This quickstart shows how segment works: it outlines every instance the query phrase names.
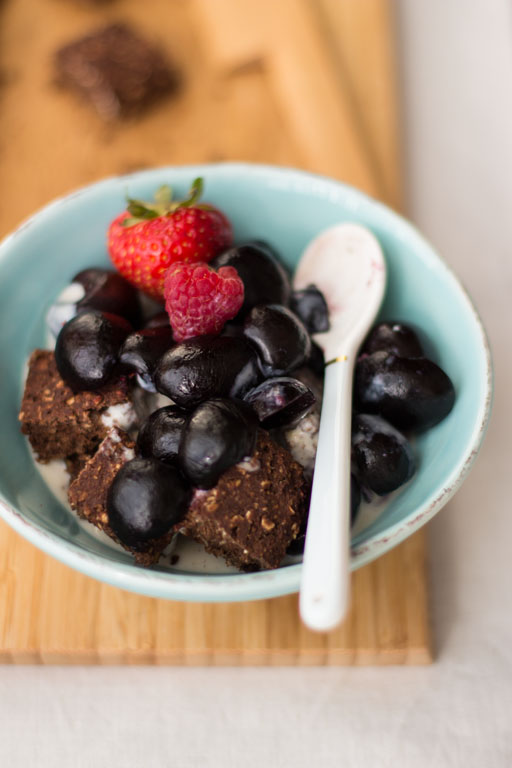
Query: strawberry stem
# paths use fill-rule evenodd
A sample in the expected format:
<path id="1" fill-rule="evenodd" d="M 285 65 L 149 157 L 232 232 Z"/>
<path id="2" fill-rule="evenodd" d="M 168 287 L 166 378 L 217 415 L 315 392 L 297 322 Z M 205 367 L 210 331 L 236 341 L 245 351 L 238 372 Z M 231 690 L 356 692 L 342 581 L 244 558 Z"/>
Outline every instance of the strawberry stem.
<path id="1" fill-rule="evenodd" d="M 170 185 L 163 185 L 158 188 L 154 195 L 154 202 L 150 203 L 136 199 L 131 198 L 127 198 L 127 210 L 130 215 L 123 222 L 123 226 L 127 227 L 135 225 L 143 221 L 163 216 L 170 216 L 180 208 L 195 206 L 203 191 L 203 180 L 200 176 L 192 182 L 188 196 L 182 201 L 172 201 L 172 191 Z"/>
<path id="2" fill-rule="evenodd" d="M 203 191 L 203 180 L 200 176 L 192 182 L 188 198 L 187 198 L 178 204 L 177 208 L 188 207 L 193 206 L 199 199 Z"/>

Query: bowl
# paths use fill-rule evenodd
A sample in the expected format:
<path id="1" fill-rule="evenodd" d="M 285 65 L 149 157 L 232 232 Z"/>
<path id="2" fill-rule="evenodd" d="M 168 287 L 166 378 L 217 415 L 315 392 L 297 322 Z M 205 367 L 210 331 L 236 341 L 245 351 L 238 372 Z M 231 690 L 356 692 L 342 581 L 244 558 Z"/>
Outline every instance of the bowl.
<path id="1" fill-rule="evenodd" d="M 422 330 L 431 355 L 450 375 L 456 390 L 456 404 L 446 420 L 414 440 L 419 469 L 414 477 L 382 510 L 375 521 L 352 537 L 351 567 L 356 569 L 387 552 L 431 519 L 446 503 L 466 477 L 481 443 L 490 412 L 492 378 L 489 349 L 482 324 L 465 290 L 450 269 L 412 225 L 391 210 L 343 183 L 292 169 L 246 164 L 220 164 L 161 168 L 104 180 L 79 190 L 46 206 L 25 222 L 0 245 L 0 364 L 1 386 L 0 411 L 0 515 L 20 534 L 49 554 L 81 572 L 124 589 L 154 597 L 198 601 L 232 601 L 262 599 L 299 591 L 301 563 L 257 573 L 204 574 L 176 572 L 158 565 L 148 569 L 135 566 L 127 553 L 113 549 L 77 523 L 76 517 L 55 498 L 37 471 L 17 419 L 22 392 L 25 363 L 33 348 L 45 345 L 44 314 L 50 303 L 76 272 L 90 265 L 109 264 L 104 239 L 109 222 L 123 209 L 126 195 L 149 199 L 158 186 L 168 182 L 179 195 L 186 192 L 192 179 L 201 175 L 205 181 L 205 200 L 213 202 L 227 213 L 234 225 L 235 241 L 258 238 L 270 241 L 292 269 L 308 241 L 322 229 L 343 221 L 356 221 L 373 231 L 384 250 L 390 278 L 380 317 L 406 322 Z"/>

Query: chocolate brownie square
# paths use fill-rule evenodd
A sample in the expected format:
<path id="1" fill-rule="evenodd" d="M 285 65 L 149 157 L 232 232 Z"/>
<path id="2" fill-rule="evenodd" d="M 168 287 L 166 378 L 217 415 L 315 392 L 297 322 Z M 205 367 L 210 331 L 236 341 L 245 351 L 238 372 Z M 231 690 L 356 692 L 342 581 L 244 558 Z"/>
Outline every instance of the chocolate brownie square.
<path id="1" fill-rule="evenodd" d="M 223 557 L 228 564 L 244 570 L 272 569 L 279 566 L 289 545 L 300 532 L 305 516 L 308 485 L 301 467 L 286 449 L 274 442 L 262 429 L 258 436 L 256 451 L 250 460 L 237 464 L 223 474 L 215 487 L 207 491 L 196 490 L 187 514 L 178 527 L 181 532 L 202 543 L 208 552 Z"/>
<path id="2" fill-rule="evenodd" d="M 136 419 L 130 399 L 127 381 L 122 377 L 114 380 L 98 390 L 74 392 L 61 377 L 57 369 L 53 351 L 37 349 L 33 352 L 29 361 L 28 372 L 20 413 L 21 431 L 26 434 L 39 461 L 44 463 L 54 459 L 65 459 L 71 456 L 73 466 L 84 455 L 91 455 L 114 423 L 127 425 Z"/>
<path id="3" fill-rule="evenodd" d="M 174 533 L 170 532 L 162 537 L 145 543 L 143 551 L 134 549 L 120 542 L 110 527 L 107 506 L 108 491 L 118 471 L 135 456 L 135 445 L 126 433 L 114 427 L 109 432 L 94 455 L 85 465 L 70 485 L 68 492 L 68 498 L 70 505 L 77 513 L 79 517 L 88 521 L 120 544 L 133 555 L 138 564 L 148 566 L 158 561 L 161 554 L 171 541 Z"/>
<path id="4" fill-rule="evenodd" d="M 126 24 L 116 23 L 96 30 L 58 50 L 55 56 L 55 64 L 59 81 L 82 93 L 93 104 L 100 116 L 106 120 L 112 120 L 140 113 L 152 103 L 176 91 L 180 82 L 177 72 L 167 61 L 161 52 L 140 37 Z"/>

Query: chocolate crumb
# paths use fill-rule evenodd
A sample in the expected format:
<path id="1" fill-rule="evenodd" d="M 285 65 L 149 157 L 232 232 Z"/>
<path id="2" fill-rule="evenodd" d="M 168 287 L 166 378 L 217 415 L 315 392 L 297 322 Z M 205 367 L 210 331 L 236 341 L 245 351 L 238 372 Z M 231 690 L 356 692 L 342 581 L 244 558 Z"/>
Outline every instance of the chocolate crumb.
<path id="1" fill-rule="evenodd" d="M 59 81 L 77 90 L 89 100 L 103 119 L 110 121 L 141 113 L 147 107 L 165 96 L 172 94 L 178 89 L 180 79 L 176 70 L 158 49 L 144 40 L 126 24 L 115 23 L 93 31 L 89 34 L 62 47 L 55 55 L 55 64 Z"/>

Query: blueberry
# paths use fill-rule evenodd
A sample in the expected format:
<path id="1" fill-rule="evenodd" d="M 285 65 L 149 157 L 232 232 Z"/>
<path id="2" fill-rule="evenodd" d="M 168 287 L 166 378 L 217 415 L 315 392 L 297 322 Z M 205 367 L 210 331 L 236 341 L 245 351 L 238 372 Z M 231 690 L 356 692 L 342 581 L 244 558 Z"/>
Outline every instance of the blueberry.
<path id="1" fill-rule="evenodd" d="M 136 550 L 144 551 L 147 543 L 168 533 L 175 524 L 181 521 L 187 511 L 190 495 L 190 491 L 178 470 L 154 459 L 148 458 L 135 458 L 122 466 L 108 490 L 107 505 L 110 526 L 120 541 Z"/>
<path id="2" fill-rule="evenodd" d="M 291 297 L 290 306 L 291 310 L 301 319 L 309 333 L 319 333 L 329 331 L 329 314 L 327 304 L 323 295 L 316 286 L 310 285 L 304 289 L 293 292 Z"/>
<path id="3" fill-rule="evenodd" d="M 450 379 L 442 369 L 430 360 L 423 358 L 408 359 L 395 356 L 383 351 L 379 351 L 359 359 L 356 365 L 354 383 L 354 403 L 357 411 L 380 415 L 396 427 L 403 430 L 423 430 L 433 426 L 446 417 L 453 407 L 455 396 L 454 388 Z"/>
<path id="4" fill-rule="evenodd" d="M 262 426 L 268 429 L 289 425 L 297 421 L 311 409 L 316 401 L 314 394 L 306 385 L 297 379 L 286 377 L 269 378 L 250 391 L 244 396 L 244 400 L 253 408 Z"/>
<path id="5" fill-rule="evenodd" d="M 390 424 L 380 417 L 373 415 L 360 414 L 354 416 L 352 430 L 352 456 L 357 468 L 358 474 L 362 484 L 378 495 L 385 495 L 395 490 L 411 478 L 415 471 L 415 459 L 410 445 L 406 438 Z"/>
<path id="6" fill-rule="evenodd" d="M 117 366 L 119 349 L 132 328 L 126 320 L 118 316 L 101 312 L 97 310 L 81 312 L 65 324 L 58 335 L 55 350 L 55 360 L 61 376 L 76 390 L 94 390 L 106 384 Z"/>
<path id="7" fill-rule="evenodd" d="M 170 463 L 177 463 L 180 440 L 188 415 L 177 406 L 171 405 L 159 409 L 153 412 L 142 425 L 137 438 L 137 446 L 142 456 L 151 457 Z"/>
<path id="8" fill-rule="evenodd" d="M 183 433 L 179 450 L 179 460 L 182 470 L 194 486 L 207 489 L 215 485 L 220 475 L 245 457 L 253 454 L 255 448 L 257 433 L 257 420 L 250 408 L 243 403 L 221 398 L 206 401 L 199 405 L 190 417 Z"/>
<path id="9" fill-rule="evenodd" d="M 155 370 L 154 379 L 157 390 L 170 398 L 181 407 L 190 408 L 211 397 L 241 397 L 250 389 L 256 385 L 261 378 L 256 355 L 253 349 L 243 337 L 224 337 L 202 336 L 180 343 L 164 354 Z"/>
<path id="10" fill-rule="evenodd" d="M 302 365 L 309 358 L 311 351 L 311 341 L 308 333 L 301 320 L 286 307 L 276 304 L 255 306 L 246 317 L 244 325 L 244 334 L 258 351 L 261 369 L 265 377 L 285 375 Z"/>
<path id="11" fill-rule="evenodd" d="M 215 257 L 210 264 L 216 270 L 222 266 L 231 266 L 235 268 L 244 284 L 244 302 L 239 314 L 243 317 L 254 305 L 266 303 L 288 304 L 291 290 L 289 278 L 285 270 L 278 260 L 270 247 L 260 242 L 253 242 L 234 247 Z"/>
<path id="12" fill-rule="evenodd" d="M 167 327 L 159 326 L 137 331 L 127 336 L 119 352 L 119 362 L 127 369 L 136 373 L 139 385 L 150 392 L 156 392 L 153 380 L 154 370 L 159 360 L 166 351 L 174 345 L 172 329 L 169 324 Z"/>
<path id="13" fill-rule="evenodd" d="M 364 343 L 361 352 L 368 354 L 378 351 L 386 351 L 399 357 L 409 358 L 424 357 L 424 351 L 420 342 L 414 330 L 407 326 L 400 323 L 390 322 L 383 322 L 376 325 L 370 332 Z"/>

